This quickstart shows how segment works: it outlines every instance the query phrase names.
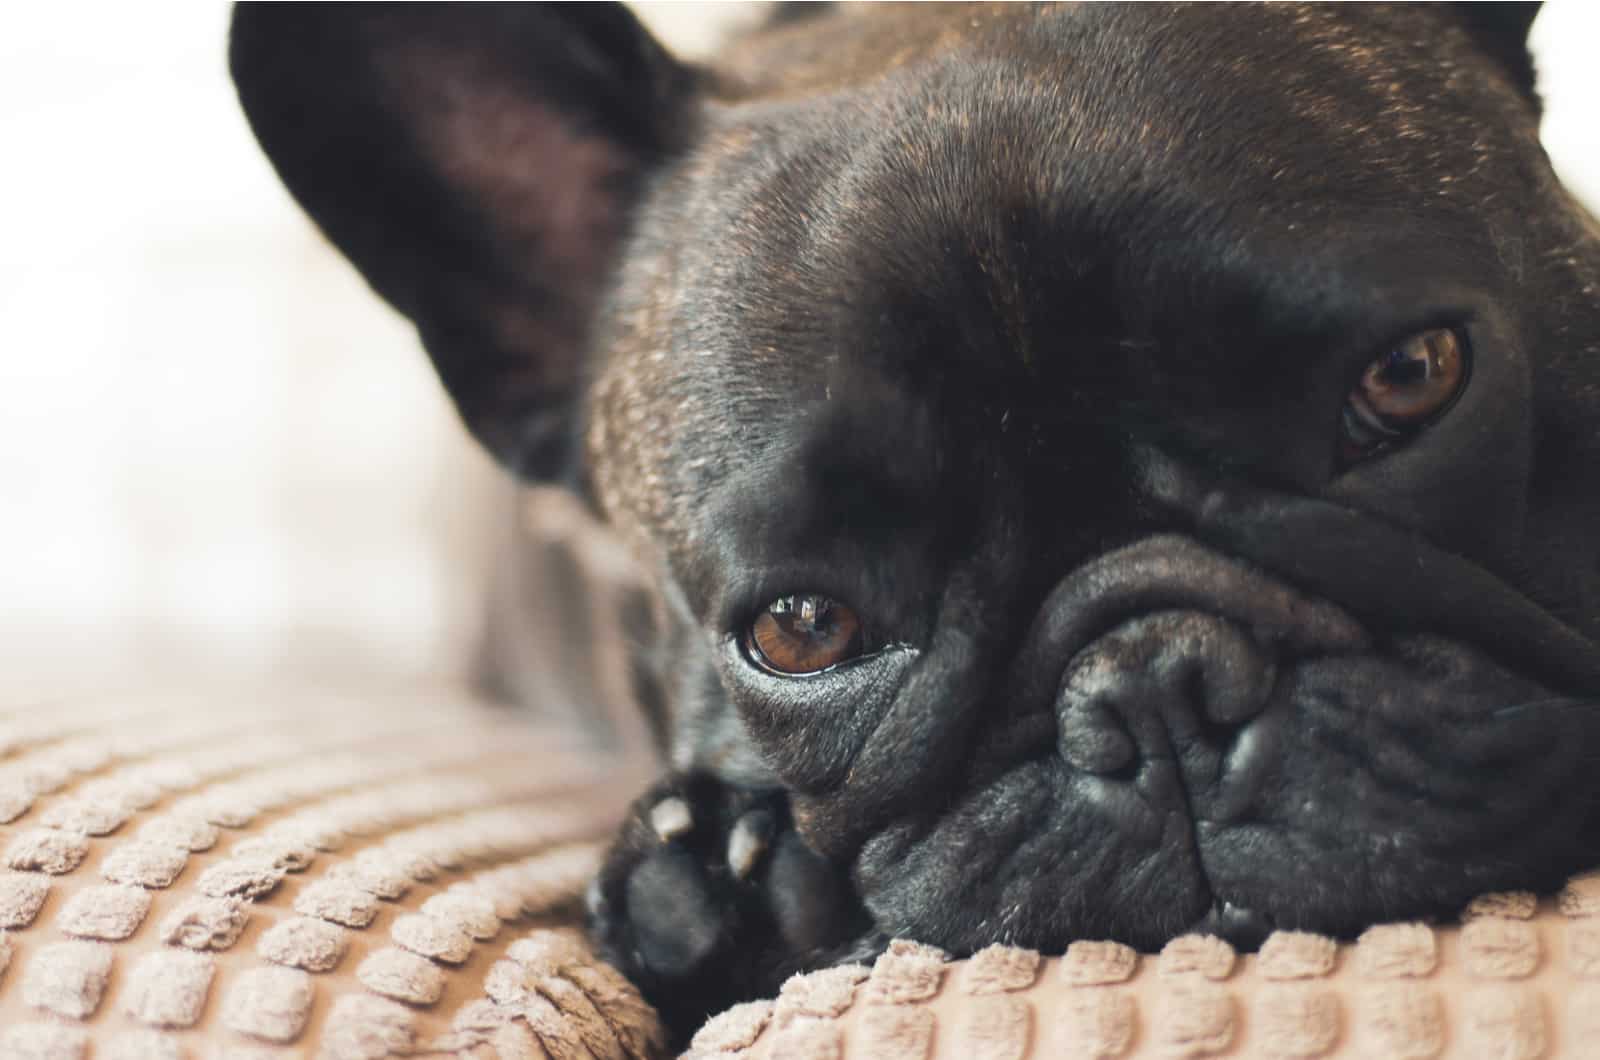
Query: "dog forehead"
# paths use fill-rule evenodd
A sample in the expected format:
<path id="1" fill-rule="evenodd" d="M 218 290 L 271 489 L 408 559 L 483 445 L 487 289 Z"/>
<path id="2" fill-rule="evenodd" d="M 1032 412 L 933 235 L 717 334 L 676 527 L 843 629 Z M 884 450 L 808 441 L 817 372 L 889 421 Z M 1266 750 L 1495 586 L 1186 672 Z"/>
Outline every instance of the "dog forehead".
<path id="1" fill-rule="evenodd" d="M 944 11 L 916 5 L 848 5 L 840 21 L 756 38 L 720 71 L 728 95 L 707 105 L 700 144 L 660 186 L 642 222 L 620 303 L 637 320 L 633 383 L 676 396 L 664 435 L 687 461 L 660 450 L 649 480 L 672 479 L 654 498 L 703 496 L 727 462 L 756 463 L 789 447 L 792 425 L 822 405 L 881 406 L 858 371 L 918 344 L 901 326 L 923 329 L 935 347 L 1024 357 L 1048 317 L 1078 335 L 1093 314 L 1113 343 L 1131 309 L 1116 287 L 1163 288 L 1186 323 L 1213 298 L 1199 281 L 1225 265 L 1251 283 L 1290 283 L 1302 309 L 1308 284 L 1285 269 L 1370 241 L 1404 270 L 1418 269 L 1402 243 L 1411 231 L 1450 232 L 1463 245 L 1488 243 L 1481 191 L 1486 180 L 1505 187 L 1504 160 L 1537 151 L 1533 112 L 1448 21 L 1402 8 L 1350 13 L 1337 6 L 988 5 Z M 887 373 L 891 389 L 921 367 L 900 363 Z M 620 381 L 610 403 L 626 408 Z"/>
<path id="2" fill-rule="evenodd" d="M 745 98 L 807 95 L 868 84 L 885 75 L 944 55 L 984 53 L 1026 57 L 1030 52 L 1058 70 L 1116 54 L 1140 63 L 1164 48 L 1163 61 L 1173 62 L 1175 43 L 1214 69 L 1243 54 L 1255 67 L 1291 66 L 1318 50 L 1341 51 L 1345 63 L 1392 70 L 1395 57 L 1383 47 L 1394 43 L 1409 48 L 1423 65 L 1437 61 L 1441 50 L 1466 41 L 1445 39 L 1443 28 L 1459 20 L 1422 10 L 1426 5 L 1386 4 L 1352 6 L 1320 3 L 1249 5 L 1050 3 L 952 3 L 935 5 L 859 4 L 825 5 L 823 15 L 781 20 L 762 31 L 739 38 L 714 64 L 726 89 Z"/>
<path id="3" fill-rule="evenodd" d="M 1139 298 L 1164 289 L 1189 327 L 1203 302 L 1232 303 L 1258 296 L 1238 286 L 1288 286 L 1300 312 L 1320 281 L 1304 279 L 1319 266 L 1338 281 L 1374 273 L 1371 258 L 1415 273 L 1433 243 L 1487 248 L 1495 221 L 1482 207 L 1484 181 L 1506 188 L 1505 169 L 1537 144 L 1484 117 L 1485 108 L 1519 106 L 1508 86 L 1497 97 L 1481 63 L 1467 77 L 1469 50 L 1447 24 L 1406 11 L 1354 16 L 1324 7 L 1211 8 L 1150 5 L 1000 5 L 1002 13 L 913 16 L 891 4 L 889 12 L 859 16 L 869 27 L 904 27 L 908 36 L 873 68 L 857 43 L 849 64 L 825 74 L 802 54 L 788 78 L 776 58 L 771 82 L 709 108 L 703 145 L 679 173 L 654 244 L 671 247 L 677 303 L 694 315 L 692 342 L 709 356 L 767 360 L 778 389 L 820 388 L 826 351 L 872 343 L 867 333 L 921 320 L 954 346 L 1005 345 L 1026 359 L 1032 331 L 1075 299 L 1078 316 L 1050 321 L 1081 334 L 1093 313 L 1155 314 L 1160 306 L 1111 305 L 1118 285 Z"/>
<path id="4" fill-rule="evenodd" d="M 1183 137 L 1187 153 L 1201 160 L 1211 150 L 1235 164 L 1242 149 L 1318 148 L 1356 165 L 1369 158 L 1389 167 L 1413 155 L 1471 154 L 1473 136 L 1455 136 L 1465 125 L 1499 121 L 1520 107 L 1524 125 L 1533 125 L 1534 114 L 1461 24 L 1427 5 L 1189 5 L 1153 4 L 840 4 L 833 14 L 753 38 L 733 49 L 719 75 L 730 99 L 737 104 L 773 104 L 789 118 L 810 111 L 835 137 L 865 118 L 877 132 L 946 123 L 979 131 L 1006 110 L 1033 123 L 1023 132 L 1079 151 L 1147 149 L 1146 140 Z M 773 110 L 758 110 L 757 124 Z"/>
<path id="5" fill-rule="evenodd" d="M 682 172 L 683 221 L 704 256 L 679 259 L 690 281 L 771 290 L 791 278 L 818 290 L 840 276 L 868 282 L 851 253 L 892 247 L 887 264 L 917 275 L 933 260 L 1018 241 L 1016 228 L 1080 263 L 1099 250 L 1093 237 L 1111 234 L 1125 249 L 1141 238 L 1152 251 L 1231 238 L 1281 239 L 1286 255 L 1342 235 L 1350 244 L 1427 216 L 1431 231 L 1484 229 L 1483 197 L 1519 186 L 1507 178 L 1538 158 L 1535 111 L 1448 20 L 1410 10 L 1347 11 L 1335 6 L 993 5 L 973 14 L 914 14 L 897 5 L 861 5 L 869 10 L 811 30 L 823 39 L 862 38 L 822 63 L 794 44 L 787 63 L 769 41 L 746 52 L 729 78 L 738 88 L 707 111 L 704 142 Z"/>

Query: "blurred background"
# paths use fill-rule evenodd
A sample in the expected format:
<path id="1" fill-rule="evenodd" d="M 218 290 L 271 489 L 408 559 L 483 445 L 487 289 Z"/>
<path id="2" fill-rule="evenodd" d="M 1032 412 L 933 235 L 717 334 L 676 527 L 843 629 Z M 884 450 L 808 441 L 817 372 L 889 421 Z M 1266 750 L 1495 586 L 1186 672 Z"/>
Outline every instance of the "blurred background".
<path id="1" fill-rule="evenodd" d="M 527 517 L 525 503 L 468 442 L 407 325 L 378 301 L 307 223 L 277 183 L 240 117 L 224 67 L 225 5 L 24 5 L 8 9 L 0 47 L 0 559 L 0 699 L 11 700 L 153 676 L 302 674 L 448 680 L 466 675 L 479 653 L 492 585 L 491 559 Z M 1547 107 L 1545 142 L 1559 171 L 1591 205 L 1600 204 L 1600 66 L 1589 55 L 1600 43 L 1600 3 L 1552 0 L 1535 23 L 1534 40 Z M 704 53 L 728 24 L 761 16 L 762 4 L 652 3 L 635 5 L 663 38 L 685 55 Z"/>

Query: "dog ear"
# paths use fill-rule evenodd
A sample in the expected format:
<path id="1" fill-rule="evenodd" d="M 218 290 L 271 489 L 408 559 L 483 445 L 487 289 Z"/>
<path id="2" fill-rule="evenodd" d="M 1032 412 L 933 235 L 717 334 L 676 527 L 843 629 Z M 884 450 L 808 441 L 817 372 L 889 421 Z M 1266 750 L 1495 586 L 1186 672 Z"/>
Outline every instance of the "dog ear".
<path id="1" fill-rule="evenodd" d="M 1537 2 L 1461 2 L 1450 5 L 1456 19 L 1471 35 L 1480 49 L 1487 53 L 1503 67 L 1514 85 L 1537 105 L 1536 74 L 1532 57 L 1528 48 L 1528 33 L 1542 5 Z"/>
<path id="2" fill-rule="evenodd" d="M 468 427 L 499 460 L 524 478 L 550 480 L 568 471 L 576 433 L 575 400 L 589 324 L 648 172 L 679 150 L 687 138 L 697 78 L 674 60 L 621 4 L 238 4 L 231 29 L 230 66 L 248 121 L 291 193 L 378 293 L 411 319 Z"/>

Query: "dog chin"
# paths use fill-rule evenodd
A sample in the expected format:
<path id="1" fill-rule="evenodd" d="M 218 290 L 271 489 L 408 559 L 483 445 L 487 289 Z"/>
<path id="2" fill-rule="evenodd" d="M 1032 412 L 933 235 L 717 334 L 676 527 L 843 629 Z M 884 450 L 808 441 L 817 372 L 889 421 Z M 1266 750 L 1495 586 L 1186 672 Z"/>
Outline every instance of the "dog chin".
<path id="1" fill-rule="evenodd" d="M 1581 867 L 1595 828 L 1584 781 L 1600 747 L 1600 726 L 1582 706 L 1506 669 L 1475 648 L 1435 637 L 1410 635 L 1358 653 L 1281 661 L 1263 708 L 1242 726 L 1207 725 L 1193 703 L 1129 709 L 1107 720 L 1115 752 L 1086 762 L 1081 739 L 1069 747 L 1054 723 L 1024 719 L 994 738 L 959 795 L 933 810 L 896 821 L 864 842 L 854 864 L 855 879 L 876 922 L 889 934 L 917 937 L 963 955 L 998 941 L 1055 950 L 1078 938 L 1111 938 L 1150 949 L 1189 929 L 1216 933 L 1249 948 L 1278 927 L 1350 936 L 1374 922 L 1454 913 L 1475 894 L 1490 890 L 1546 887 Z M 1212 614 L 1163 615 L 1130 621 L 1086 649 L 1089 658 L 1109 643 L 1119 653 L 1143 636 L 1227 622 Z M 998 763 L 993 748 L 1028 744 L 1026 750 Z"/>

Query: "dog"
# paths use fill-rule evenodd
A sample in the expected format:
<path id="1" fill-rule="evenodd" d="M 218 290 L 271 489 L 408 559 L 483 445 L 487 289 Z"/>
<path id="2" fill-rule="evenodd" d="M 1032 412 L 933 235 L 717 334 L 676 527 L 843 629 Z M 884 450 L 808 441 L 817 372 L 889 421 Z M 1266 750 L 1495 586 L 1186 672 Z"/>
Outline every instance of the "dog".
<path id="1" fill-rule="evenodd" d="M 636 643 L 641 698 L 659 720 L 667 773 L 634 807 L 589 896 L 593 934 L 682 1033 L 715 1008 L 772 989 L 790 972 L 863 956 L 904 935 L 962 954 L 999 941 L 1054 950 L 1086 936 L 1152 947 L 1183 931 L 1214 932 L 1247 947 L 1275 928 L 1354 934 L 1377 920 L 1448 915 L 1479 891 L 1547 887 L 1600 856 L 1600 226 L 1560 185 L 1538 143 L 1539 103 L 1526 41 L 1533 5 L 977 5 L 791 5 L 700 67 L 676 61 L 619 5 L 242 5 L 232 27 L 231 66 L 250 124 L 293 195 L 382 296 L 411 318 L 468 427 L 511 472 L 582 496 L 654 572 L 653 628 Z"/>

